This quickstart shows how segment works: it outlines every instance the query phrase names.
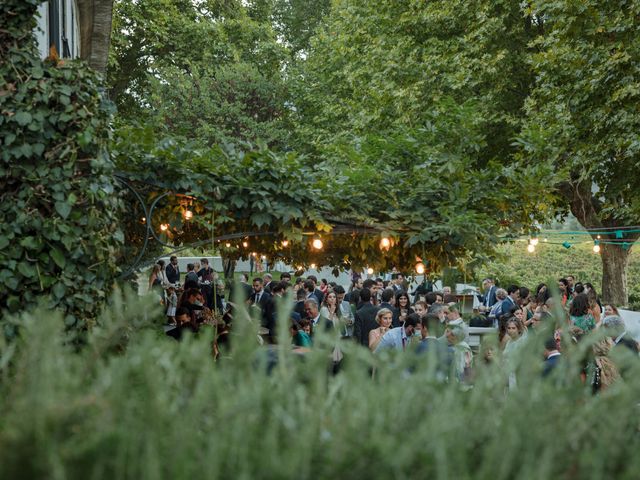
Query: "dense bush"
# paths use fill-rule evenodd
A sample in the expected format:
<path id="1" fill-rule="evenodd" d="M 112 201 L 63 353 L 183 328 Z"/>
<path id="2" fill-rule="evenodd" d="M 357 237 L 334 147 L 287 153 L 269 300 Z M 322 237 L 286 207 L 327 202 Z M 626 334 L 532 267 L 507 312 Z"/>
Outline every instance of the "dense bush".
<path id="1" fill-rule="evenodd" d="M 111 288 L 116 268 L 113 259 L 122 239 L 116 218 L 119 202 L 114 192 L 113 165 L 105 148 L 109 135 L 108 124 L 109 114 L 100 94 L 98 77 L 81 62 L 58 61 L 55 57 L 43 62 L 37 55 L 33 33 L 38 0 L 9 0 L 0 6 L 0 112 L 0 260 L 0 310 L 18 311 L 35 302 L 36 298 L 48 295 L 49 305 L 66 313 L 65 322 L 70 326 L 90 320 L 97 315 L 99 305 Z"/>
<path id="2" fill-rule="evenodd" d="M 22 327 L 20 340 L 10 345 L 0 343 L 0 478 L 186 479 L 193 478 L 458 478 L 526 479 L 533 478 L 635 478 L 640 467 L 637 404 L 640 393 L 640 382 L 622 380 L 596 397 L 578 380 L 586 345 L 563 351 L 567 362 L 554 379 L 541 380 L 541 348 L 533 335 L 517 369 L 519 388 L 507 392 L 504 372 L 480 363 L 473 389 L 437 382 L 424 356 L 411 376 L 399 358 L 378 358 L 375 381 L 368 374 L 374 363 L 367 352 L 352 344 L 345 354 L 345 369 L 334 377 L 327 368 L 328 351 L 318 348 L 304 359 L 289 353 L 286 344 L 272 352 L 280 361 L 268 376 L 261 361 L 268 351 L 258 348 L 248 322 L 238 322 L 231 355 L 214 364 L 210 357 L 210 333 L 181 343 L 160 337 L 159 331 L 137 329 L 152 309 L 129 298 L 107 312 L 89 336 L 89 346 L 78 354 L 65 345 L 60 316 L 40 323 L 41 311 L 15 319 Z M 638 378 L 638 364 L 629 368 L 629 378 Z"/>

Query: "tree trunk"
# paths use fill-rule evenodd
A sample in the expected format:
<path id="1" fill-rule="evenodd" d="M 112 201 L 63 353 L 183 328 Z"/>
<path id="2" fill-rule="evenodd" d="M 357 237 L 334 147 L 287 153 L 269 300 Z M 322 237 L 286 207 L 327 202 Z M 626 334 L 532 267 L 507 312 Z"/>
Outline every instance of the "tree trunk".
<path id="1" fill-rule="evenodd" d="M 79 16 L 79 25 L 81 41 L 80 48 L 80 57 L 88 62 L 89 66 L 100 73 L 105 74 L 107 65 L 112 25 L 113 0 L 77 0 Z"/>
<path id="2" fill-rule="evenodd" d="M 612 244 L 601 244 L 601 256 L 603 272 L 602 275 L 602 301 L 619 307 L 628 305 L 627 280 L 627 275 L 626 271 L 629 258 L 630 249 L 625 250 L 621 246 Z"/>

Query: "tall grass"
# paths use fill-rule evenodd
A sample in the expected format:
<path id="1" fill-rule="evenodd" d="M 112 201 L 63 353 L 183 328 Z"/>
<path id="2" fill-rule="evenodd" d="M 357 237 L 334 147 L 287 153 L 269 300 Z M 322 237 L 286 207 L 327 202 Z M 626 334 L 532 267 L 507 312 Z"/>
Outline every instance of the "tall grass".
<path id="1" fill-rule="evenodd" d="M 333 344 L 331 337 L 321 337 L 314 351 L 303 357 L 291 353 L 285 342 L 274 349 L 272 357 L 255 343 L 254 324 L 246 316 L 236 322 L 232 353 L 214 363 L 211 359 L 211 331 L 179 343 L 164 337 L 154 324 L 154 306 L 134 298 L 120 298 L 105 312 L 80 352 L 65 340 L 62 318 L 42 310 L 14 319 L 20 333 L 18 341 L 0 343 L 0 478 L 104 479 L 279 478 L 494 478 L 637 478 L 640 466 L 638 361 L 631 361 L 624 379 L 595 397 L 579 380 L 580 360 L 590 348 L 585 343 L 564 352 L 566 362 L 553 378 L 541 379 L 541 343 L 532 336 L 515 367 L 519 388 L 507 392 L 503 367 L 482 365 L 479 359 L 473 388 L 438 381 L 427 357 L 416 358 L 411 354 L 373 358 L 357 345 L 345 344 L 344 368 L 335 376 L 331 372 L 328 352 Z M 268 375 L 267 358 L 279 359 Z"/>

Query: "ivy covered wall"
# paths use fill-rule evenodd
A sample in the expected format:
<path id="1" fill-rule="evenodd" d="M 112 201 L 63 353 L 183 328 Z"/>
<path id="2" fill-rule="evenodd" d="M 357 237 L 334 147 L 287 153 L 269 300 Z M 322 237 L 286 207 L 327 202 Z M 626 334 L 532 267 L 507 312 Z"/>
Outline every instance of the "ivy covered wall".
<path id="1" fill-rule="evenodd" d="M 123 239 L 118 223 L 120 204 L 112 175 L 113 165 L 106 147 L 109 139 L 109 111 L 100 92 L 100 78 L 82 62 L 57 60 L 54 56 L 42 61 L 37 54 L 33 33 L 36 23 L 36 9 L 43 0 L 4 0 L 0 6 L 0 98 L 0 312 L 17 311 L 42 301 L 51 308 L 64 311 L 66 325 L 81 328 L 94 318 L 113 284 L 117 269 L 114 259 Z"/>

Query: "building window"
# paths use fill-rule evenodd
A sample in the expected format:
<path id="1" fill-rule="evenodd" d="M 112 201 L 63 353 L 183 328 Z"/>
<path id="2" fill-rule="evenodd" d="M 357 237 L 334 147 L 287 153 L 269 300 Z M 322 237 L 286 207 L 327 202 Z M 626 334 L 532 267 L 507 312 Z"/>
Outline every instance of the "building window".
<path id="1" fill-rule="evenodd" d="M 39 51 L 42 58 L 46 58 L 49 54 L 51 47 L 55 47 L 59 57 L 64 58 L 77 58 L 79 55 L 79 31 L 77 9 L 75 0 L 49 0 L 39 6 L 38 11 L 39 16 L 38 21 L 38 26 L 35 32 Z"/>

